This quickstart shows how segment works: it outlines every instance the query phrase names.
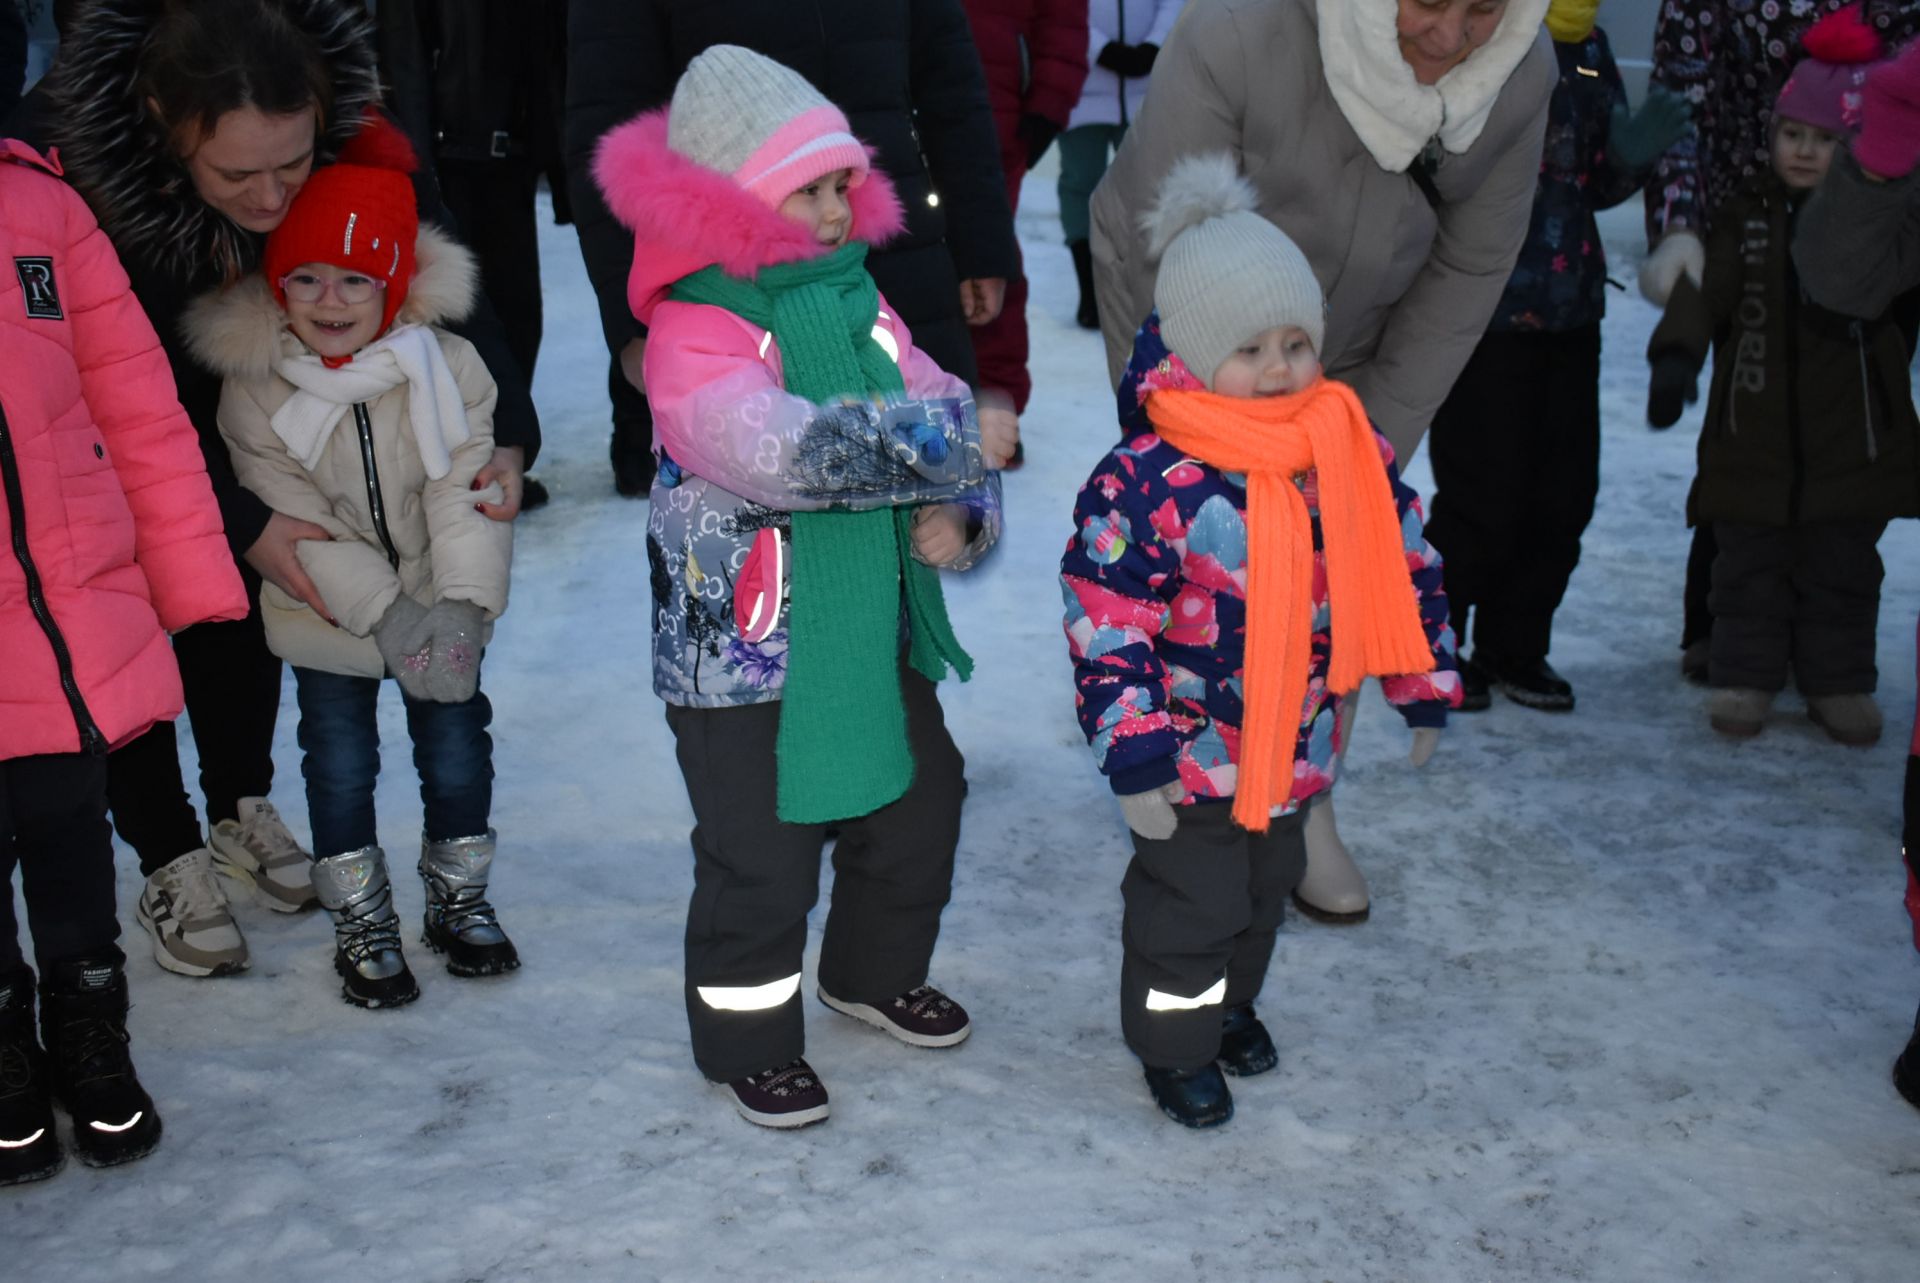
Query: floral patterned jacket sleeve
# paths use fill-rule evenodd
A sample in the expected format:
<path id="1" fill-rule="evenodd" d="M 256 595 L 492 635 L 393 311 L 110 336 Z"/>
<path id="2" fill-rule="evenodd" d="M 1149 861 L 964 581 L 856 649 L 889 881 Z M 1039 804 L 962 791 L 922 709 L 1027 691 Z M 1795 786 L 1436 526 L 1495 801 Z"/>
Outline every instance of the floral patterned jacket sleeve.
<path id="1" fill-rule="evenodd" d="M 1383 677 L 1383 694 L 1412 727 L 1445 727 L 1448 709 L 1459 705 L 1462 689 L 1458 678 L 1455 645 L 1443 583 L 1443 568 L 1440 553 L 1424 538 L 1424 512 L 1419 495 L 1402 480 L 1389 444 L 1377 434 L 1400 521 L 1409 571 L 1418 598 L 1423 628 L 1436 663 L 1432 673 Z"/>

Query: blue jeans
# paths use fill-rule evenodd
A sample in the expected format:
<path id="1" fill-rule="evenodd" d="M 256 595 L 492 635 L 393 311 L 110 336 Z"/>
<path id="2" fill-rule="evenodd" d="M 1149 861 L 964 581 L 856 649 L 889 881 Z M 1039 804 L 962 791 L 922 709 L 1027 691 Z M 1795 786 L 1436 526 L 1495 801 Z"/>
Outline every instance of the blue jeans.
<path id="1" fill-rule="evenodd" d="M 335 674 L 294 666 L 301 719 L 297 739 L 305 754 L 303 765 L 315 858 L 324 858 L 378 844 L 373 794 L 380 767 L 377 703 L 382 681 L 378 679 Z M 403 697 L 421 788 L 427 839 L 440 841 L 483 834 L 488 830 L 493 774 L 490 737 L 491 705 L 483 692 L 460 704 L 442 704 Z"/>

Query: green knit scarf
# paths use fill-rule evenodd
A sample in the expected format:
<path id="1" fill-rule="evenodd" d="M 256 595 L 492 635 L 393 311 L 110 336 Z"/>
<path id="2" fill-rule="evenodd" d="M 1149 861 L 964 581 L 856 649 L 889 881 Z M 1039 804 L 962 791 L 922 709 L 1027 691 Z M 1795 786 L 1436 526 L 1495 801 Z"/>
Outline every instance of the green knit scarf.
<path id="1" fill-rule="evenodd" d="M 863 512 L 794 512 L 787 667 L 777 743 L 777 814 L 788 823 L 823 823 L 867 814 L 903 796 L 914 776 L 897 663 L 903 582 L 912 667 L 935 682 L 945 676 L 949 663 L 965 681 L 973 665 L 952 631 L 937 573 L 911 556 L 911 508 L 880 509 Z M 711 266 L 684 278 L 673 287 L 674 299 L 722 307 L 771 332 L 780 349 L 785 390 L 818 404 L 905 391 L 900 367 L 871 336 L 878 317 L 878 290 L 864 266 L 866 245 L 853 241 L 823 258 L 763 268 L 751 281 L 734 278 Z"/>

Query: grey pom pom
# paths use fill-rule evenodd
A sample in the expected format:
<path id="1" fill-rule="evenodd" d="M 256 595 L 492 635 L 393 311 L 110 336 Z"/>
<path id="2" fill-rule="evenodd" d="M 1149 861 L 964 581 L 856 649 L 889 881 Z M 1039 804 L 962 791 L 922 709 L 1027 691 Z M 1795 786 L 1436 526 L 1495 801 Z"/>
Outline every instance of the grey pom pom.
<path id="1" fill-rule="evenodd" d="M 1173 240 L 1182 232 L 1207 220 L 1236 212 L 1258 210 L 1258 196 L 1250 181 L 1240 174 L 1231 156 L 1222 151 L 1182 158 L 1173 165 L 1162 182 L 1155 205 L 1140 216 L 1140 227 L 1148 239 L 1148 258 L 1157 264 Z"/>

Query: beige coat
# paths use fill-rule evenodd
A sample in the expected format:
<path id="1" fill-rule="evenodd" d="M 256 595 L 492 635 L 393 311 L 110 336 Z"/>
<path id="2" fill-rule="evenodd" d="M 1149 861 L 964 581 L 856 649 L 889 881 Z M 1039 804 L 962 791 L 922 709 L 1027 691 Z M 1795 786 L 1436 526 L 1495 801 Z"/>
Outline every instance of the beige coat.
<path id="1" fill-rule="evenodd" d="M 299 543 L 298 557 L 340 626 L 332 625 L 269 582 L 260 591 L 268 646 L 291 664 L 337 673 L 378 678 L 387 671 L 370 632 L 402 591 L 426 606 L 441 598 L 473 602 L 495 619 L 507 606 L 512 535 L 510 523 L 491 521 L 474 508 L 477 500 L 500 498 L 497 487 L 475 492 L 469 485 L 493 453 L 494 382 L 472 345 L 454 334 L 435 330 L 466 407 L 471 437 L 451 451 L 451 472 L 430 481 L 408 419 L 408 389 L 404 383 L 367 404 L 379 487 L 399 567 L 392 566 L 377 534 L 355 418 L 351 413 L 340 419 L 312 471 L 302 467 L 269 425 L 271 416 L 295 390 L 270 364 L 284 344 L 297 345 L 263 279 L 254 274 L 228 290 L 199 300 L 184 322 L 195 354 L 226 377 L 217 418 L 240 482 L 278 512 L 325 527 L 333 539 Z M 418 248 L 419 269 L 396 323 L 458 320 L 472 305 L 474 282 L 472 256 L 432 229 L 423 227 Z"/>
<path id="2" fill-rule="evenodd" d="M 1260 211 L 1300 244 L 1328 297 L 1328 319 L 1321 358 L 1330 375 L 1349 381 L 1402 460 L 1412 452 L 1481 336 L 1508 278 L 1528 228 L 1556 64 L 1540 21 L 1545 0 L 1510 0 L 1504 64 L 1499 34 L 1452 73 L 1432 204 L 1405 167 L 1405 139 L 1385 136 L 1380 122 L 1418 119 L 1427 108 L 1402 61 L 1405 85 L 1362 68 L 1346 77 L 1367 99 L 1359 133 L 1337 100 L 1324 62 L 1316 0 L 1211 0 L 1188 5 L 1158 58 L 1144 108 L 1092 201 L 1097 292 L 1111 378 L 1117 381 L 1151 305 L 1155 268 L 1147 260 L 1139 221 L 1173 162 L 1184 155 L 1223 150 L 1234 156 L 1260 193 Z M 1319 7 L 1378 5 L 1382 34 L 1370 50 L 1376 58 L 1399 57 L 1390 32 L 1394 0 L 1319 0 Z M 1483 115 L 1469 132 L 1451 122 Z"/>

